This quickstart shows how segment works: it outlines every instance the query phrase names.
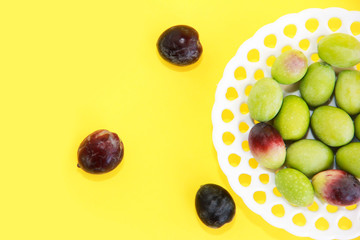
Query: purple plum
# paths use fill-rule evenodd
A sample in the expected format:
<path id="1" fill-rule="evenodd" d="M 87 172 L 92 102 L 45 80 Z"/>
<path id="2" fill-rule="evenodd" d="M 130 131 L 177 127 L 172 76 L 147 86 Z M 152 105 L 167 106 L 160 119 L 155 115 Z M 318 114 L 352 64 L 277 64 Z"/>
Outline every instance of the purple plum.
<path id="1" fill-rule="evenodd" d="M 325 202 L 332 205 L 339 206 L 347 206 L 355 204 L 360 201 L 360 184 L 359 180 L 349 173 L 342 170 L 336 169 L 331 169 L 329 170 L 323 171 L 315 175 L 312 179 L 312 183 L 315 191 L 315 195 L 320 199 Z"/>
<path id="2" fill-rule="evenodd" d="M 285 160 L 286 154 L 286 150 L 284 141 L 279 132 L 271 125 L 267 123 L 262 122 L 255 125 L 251 130 L 248 137 L 249 147 L 252 154 L 257 161 L 263 166 L 267 168 L 273 169 L 277 169 L 282 166 Z"/>

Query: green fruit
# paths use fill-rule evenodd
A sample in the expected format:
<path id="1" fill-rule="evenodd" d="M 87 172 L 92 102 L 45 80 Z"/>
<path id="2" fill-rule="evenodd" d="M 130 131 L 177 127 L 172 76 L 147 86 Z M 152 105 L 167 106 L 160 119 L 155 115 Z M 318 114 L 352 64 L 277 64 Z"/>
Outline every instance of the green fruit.
<path id="1" fill-rule="evenodd" d="M 272 66 L 271 71 L 272 77 L 277 81 L 282 84 L 291 84 L 296 82 L 300 80 L 305 74 L 307 70 L 307 59 L 305 55 L 299 50 L 292 49 L 282 53 L 275 61 Z"/>
<path id="2" fill-rule="evenodd" d="M 316 107 L 323 104 L 329 100 L 333 92 L 335 84 L 336 79 L 335 72 L 331 66 L 324 62 L 317 62 L 310 65 L 306 74 L 300 82 L 299 90 L 303 99 L 311 106 Z"/>
<path id="3" fill-rule="evenodd" d="M 296 142 L 290 145 L 287 150 L 286 157 L 286 165 L 291 168 L 297 169 L 310 178 L 317 173 L 321 171 L 329 169 L 333 163 L 334 155 L 331 149 L 320 141 L 309 139 L 304 139 Z"/>
<path id="4" fill-rule="evenodd" d="M 278 190 L 284 197 L 288 202 L 296 206 L 308 206 L 312 204 L 314 200 L 314 190 L 312 185 L 310 181 L 304 174 L 297 170 L 289 168 L 284 169 L 280 170 L 276 173 L 275 178 L 275 184 Z"/>
<path id="5" fill-rule="evenodd" d="M 353 115 L 360 113 L 360 72 L 355 70 L 346 70 L 339 73 L 335 88 L 335 97 L 337 105 L 348 113 L 348 114 Z"/>
<path id="6" fill-rule="evenodd" d="M 348 143 L 350 144 L 344 146 L 339 149 L 338 150 L 336 154 L 336 162 L 337 166 L 358 178 L 360 178 L 360 142 L 355 142 L 351 143 Z"/>
<path id="7" fill-rule="evenodd" d="M 251 90 L 248 99 L 248 106 L 251 117 L 256 120 L 261 122 L 265 122 L 273 119 L 280 109 L 282 104 L 283 99 L 283 95 L 282 90 L 279 84 L 274 80 L 270 78 L 264 78 L 257 81 Z"/>
<path id="8" fill-rule="evenodd" d="M 354 121 L 355 129 L 355 135 L 360 141 L 360 114 L 358 115 L 357 116 Z"/>
<path id="9" fill-rule="evenodd" d="M 289 95 L 284 98 L 282 107 L 277 115 L 274 120 L 274 127 L 277 129 L 284 140 L 297 140 L 303 137 L 306 133 L 308 129 L 310 120 L 310 114 L 309 109 L 307 105 L 303 99 L 297 96 L 293 95 Z"/>
<path id="10" fill-rule="evenodd" d="M 333 147 L 337 147 L 342 146 L 348 143 L 353 139 L 354 133 L 354 124 L 350 116 L 346 112 L 341 109 L 335 107 L 329 106 L 322 106 L 315 109 L 311 117 L 311 127 L 316 136 L 324 143 L 329 146 Z"/>
<path id="11" fill-rule="evenodd" d="M 321 59 L 333 66 L 337 67 L 346 68 L 351 67 L 355 65 L 360 62 L 360 42 L 354 37 L 348 34 L 340 33 L 333 33 L 333 34 L 326 36 L 319 41 L 318 46 L 318 54 Z"/>

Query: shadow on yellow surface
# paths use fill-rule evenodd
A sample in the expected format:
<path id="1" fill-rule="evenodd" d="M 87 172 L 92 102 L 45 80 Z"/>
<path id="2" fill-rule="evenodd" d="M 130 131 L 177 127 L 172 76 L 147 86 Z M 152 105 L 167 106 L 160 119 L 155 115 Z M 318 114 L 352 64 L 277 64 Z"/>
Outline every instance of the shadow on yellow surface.
<path id="1" fill-rule="evenodd" d="M 191 71 L 191 70 L 196 68 L 201 64 L 203 57 L 203 53 L 200 57 L 198 61 L 190 65 L 186 66 L 179 66 L 172 64 L 168 62 L 160 56 L 158 52 L 156 52 L 158 58 L 161 63 L 166 67 L 174 71 L 180 72 L 184 72 Z"/>
<path id="2" fill-rule="evenodd" d="M 101 174 L 92 174 L 88 173 L 81 169 L 82 168 L 77 167 L 77 172 L 80 173 L 85 178 L 89 180 L 98 182 L 100 181 L 104 181 L 112 178 L 118 174 L 121 170 L 123 167 L 123 162 L 121 162 L 120 163 L 115 169 L 110 172 Z M 74 165 L 76 165 L 76 159 L 73 159 L 74 163 Z M 121 160 L 123 161 L 125 159 Z M 77 166 L 73 166 L 75 167 Z"/>

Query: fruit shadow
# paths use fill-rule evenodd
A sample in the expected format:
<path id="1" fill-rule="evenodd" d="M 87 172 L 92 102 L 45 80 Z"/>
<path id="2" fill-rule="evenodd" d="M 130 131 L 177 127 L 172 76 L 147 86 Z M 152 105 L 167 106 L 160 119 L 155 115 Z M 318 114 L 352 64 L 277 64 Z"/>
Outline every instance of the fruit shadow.
<path id="1" fill-rule="evenodd" d="M 160 62 L 168 68 L 174 71 L 181 72 L 186 72 L 191 70 L 195 68 L 201 63 L 203 58 L 203 53 L 200 57 L 196 62 L 190 65 L 186 66 L 180 66 L 172 64 L 168 62 L 160 56 L 161 55 L 157 52 L 156 54 Z"/>
<path id="2" fill-rule="evenodd" d="M 111 171 L 107 173 L 97 174 L 93 174 L 85 172 L 85 171 L 78 167 L 77 171 L 85 178 L 92 181 L 98 182 L 105 181 L 112 178 L 120 172 L 123 167 L 124 163 L 123 163 L 125 156 L 125 154 L 123 159 L 116 168 Z"/>

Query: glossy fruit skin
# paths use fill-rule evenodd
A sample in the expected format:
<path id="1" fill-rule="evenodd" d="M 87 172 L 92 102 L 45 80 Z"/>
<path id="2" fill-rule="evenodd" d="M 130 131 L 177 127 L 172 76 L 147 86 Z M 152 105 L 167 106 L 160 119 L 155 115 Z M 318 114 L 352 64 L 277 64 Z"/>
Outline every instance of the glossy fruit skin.
<path id="1" fill-rule="evenodd" d="M 327 102 L 330 98 L 334 90 L 336 78 L 335 72 L 332 67 L 328 64 L 324 62 L 317 62 L 310 65 L 307 72 L 303 78 L 300 82 L 299 89 L 302 97 L 309 106 L 316 107 L 321 105 Z"/>
<path id="2" fill-rule="evenodd" d="M 354 37 L 348 34 L 342 33 L 334 33 L 329 35 L 328 35 L 321 39 L 318 44 L 318 54 L 321 59 L 331 65 L 335 67 L 346 68 L 354 66 L 360 62 L 360 42 Z"/>
<path id="3" fill-rule="evenodd" d="M 215 184 L 207 184 L 200 187 L 196 194 L 195 203 L 196 210 L 199 217 L 202 222 L 207 226 L 213 228 L 218 228 L 231 221 L 235 214 L 236 208 L 235 203 L 229 192 L 220 186 Z"/>
<path id="4" fill-rule="evenodd" d="M 302 139 L 291 144 L 287 149 L 286 159 L 285 162 L 286 166 L 299 170 L 309 178 L 313 177 L 317 173 L 328 169 L 332 167 L 334 156 L 333 152 L 328 146 L 317 140 L 311 139 Z"/>
<path id="5" fill-rule="evenodd" d="M 334 147 L 339 147 L 344 145 L 348 143 L 353 139 L 354 135 L 354 124 L 351 118 L 344 110 L 331 106 L 321 106 L 315 109 L 311 117 L 310 123 L 314 134 L 324 143 L 329 146 Z"/>
<path id="6" fill-rule="evenodd" d="M 360 200 L 360 184 L 359 180 L 352 175 L 342 170 L 334 169 L 323 171 L 315 175 L 312 179 L 312 183 L 315 191 L 315 195 L 320 199 L 332 205 L 339 206 L 349 206 L 358 203 Z"/>
<path id="7" fill-rule="evenodd" d="M 309 127 L 310 119 L 310 112 L 308 106 L 305 101 L 301 98 L 297 96 L 293 95 L 288 95 L 283 99 L 283 103 L 279 112 L 274 119 L 274 127 L 277 129 L 284 140 L 298 140 L 305 136 Z"/>
<path id="8" fill-rule="evenodd" d="M 354 121 L 355 129 L 355 135 L 359 141 L 360 139 L 360 114 L 358 114 Z"/>
<path id="9" fill-rule="evenodd" d="M 124 147 L 123 142 L 119 139 L 118 135 L 107 130 L 102 129 L 94 132 L 87 136 L 81 143 L 78 149 L 78 167 L 89 173 L 96 174 L 106 173 L 116 168 L 123 159 L 124 151 Z"/>
<path id="10" fill-rule="evenodd" d="M 346 171 L 351 174 L 358 178 L 360 178 L 360 142 L 352 142 L 338 149 L 336 153 L 336 162 L 338 167 L 343 170 Z"/>
<path id="11" fill-rule="evenodd" d="M 186 66 L 194 63 L 198 61 L 201 55 L 203 50 L 199 38 L 198 32 L 193 28 L 189 26 L 183 25 L 178 25 L 170 28 L 163 32 L 160 36 L 157 42 L 157 48 L 159 53 L 162 58 L 171 63 L 180 66 Z"/>
<path id="12" fill-rule="evenodd" d="M 312 185 L 310 181 L 304 174 L 299 171 L 295 169 L 289 168 L 285 168 L 278 171 L 275 176 L 275 184 L 278 190 L 288 202 L 296 206 L 300 206 L 304 207 L 308 206 L 312 204 L 314 200 L 314 190 Z"/>
<path id="13" fill-rule="evenodd" d="M 295 49 L 290 50 L 282 53 L 275 61 L 271 69 L 271 74 L 274 79 L 281 84 L 292 84 L 296 82 L 300 81 L 305 74 L 308 68 L 306 56 L 300 51 Z"/>
<path id="14" fill-rule="evenodd" d="M 284 141 L 279 133 L 274 127 L 269 124 L 261 122 L 252 127 L 249 134 L 248 141 L 250 150 L 253 156 L 257 162 L 264 167 L 271 169 L 277 169 L 282 166 L 285 160 L 286 153 L 286 149 Z"/>
<path id="15" fill-rule="evenodd" d="M 283 99 L 283 95 L 282 90 L 280 86 L 274 79 L 268 78 L 264 78 L 257 81 L 254 85 L 251 90 L 247 101 L 249 110 L 250 116 L 254 119 L 261 122 L 265 122 L 270 120 L 274 118 L 280 109 L 282 104 Z"/>
<path id="16" fill-rule="evenodd" d="M 350 115 L 355 115 L 360 113 L 360 72 L 355 70 L 344 70 L 339 73 L 335 88 L 335 94 L 336 104 Z"/>

